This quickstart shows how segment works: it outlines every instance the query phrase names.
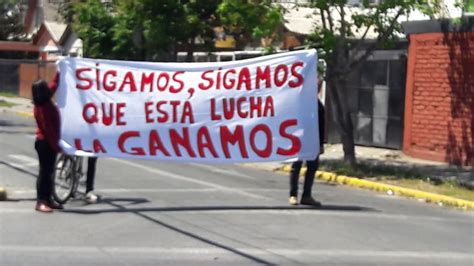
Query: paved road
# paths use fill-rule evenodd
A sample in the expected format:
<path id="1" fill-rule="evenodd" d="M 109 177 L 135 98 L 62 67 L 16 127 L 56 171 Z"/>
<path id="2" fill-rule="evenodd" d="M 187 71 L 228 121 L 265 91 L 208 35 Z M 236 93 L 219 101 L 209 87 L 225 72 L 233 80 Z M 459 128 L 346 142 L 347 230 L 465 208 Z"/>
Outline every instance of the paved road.
<path id="1" fill-rule="evenodd" d="M 97 190 L 104 198 L 100 204 L 85 205 L 81 199 L 67 203 L 65 211 L 52 214 L 34 212 L 35 194 L 34 185 L 38 166 L 33 144 L 33 120 L 4 113 L 0 116 L 0 185 L 6 186 L 11 200 L 0 202 L 0 265 L 212 265 L 216 264 L 243 265 L 273 264 L 286 265 L 474 265 L 474 213 L 438 207 L 413 200 L 393 197 L 362 190 L 319 183 L 315 185 L 318 200 L 323 201 L 323 208 L 317 209 L 287 206 L 287 176 L 236 165 L 177 164 L 151 161 L 112 159 L 99 159 L 98 167 Z"/>

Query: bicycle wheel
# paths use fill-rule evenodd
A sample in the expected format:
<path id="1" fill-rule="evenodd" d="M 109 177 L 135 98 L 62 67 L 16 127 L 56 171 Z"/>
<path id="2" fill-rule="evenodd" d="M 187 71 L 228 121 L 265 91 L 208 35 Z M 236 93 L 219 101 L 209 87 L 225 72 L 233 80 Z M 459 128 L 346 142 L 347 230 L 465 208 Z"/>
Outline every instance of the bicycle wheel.
<path id="1" fill-rule="evenodd" d="M 77 186 L 77 181 L 75 177 L 75 162 L 73 157 L 62 154 L 57 160 L 55 172 L 53 178 L 53 196 L 55 200 L 59 203 L 64 204 L 71 196 L 74 190 Z"/>

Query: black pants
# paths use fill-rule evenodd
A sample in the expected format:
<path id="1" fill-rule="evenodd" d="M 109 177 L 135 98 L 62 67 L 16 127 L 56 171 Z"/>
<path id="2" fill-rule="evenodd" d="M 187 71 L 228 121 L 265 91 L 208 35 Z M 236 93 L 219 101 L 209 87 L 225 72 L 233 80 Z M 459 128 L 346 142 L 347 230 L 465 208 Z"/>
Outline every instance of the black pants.
<path id="1" fill-rule="evenodd" d="M 58 153 L 54 151 L 46 140 L 35 140 L 35 148 L 38 154 L 39 162 L 39 173 L 36 184 L 37 194 L 37 201 L 48 201 L 52 200 L 53 178 L 53 172 L 55 168 L 57 154 Z"/>
<path id="2" fill-rule="evenodd" d="M 96 169 L 97 157 L 88 157 L 87 171 L 86 188 L 86 193 L 94 190 L 95 175 Z"/>
<path id="3" fill-rule="evenodd" d="M 306 161 L 307 170 L 305 174 L 305 177 L 302 197 L 310 197 L 312 193 L 312 187 L 314 182 L 315 174 L 319 166 L 319 156 L 314 160 Z M 290 178 L 290 196 L 297 196 L 298 192 L 298 181 L 300 172 L 302 165 L 303 161 L 296 161 L 291 165 Z"/>

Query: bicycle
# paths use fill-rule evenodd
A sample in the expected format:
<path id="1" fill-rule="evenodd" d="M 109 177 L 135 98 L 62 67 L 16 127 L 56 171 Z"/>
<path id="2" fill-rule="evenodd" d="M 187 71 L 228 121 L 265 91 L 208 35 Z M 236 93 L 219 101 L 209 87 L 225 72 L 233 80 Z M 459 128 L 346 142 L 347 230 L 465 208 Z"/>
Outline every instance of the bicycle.
<path id="1" fill-rule="evenodd" d="M 65 203 L 72 197 L 74 197 L 77 192 L 79 184 L 81 179 L 84 175 L 83 168 L 83 157 L 79 156 L 72 156 L 64 154 L 61 154 L 57 160 L 54 173 L 53 180 L 53 194 L 54 200 L 61 204 Z"/>

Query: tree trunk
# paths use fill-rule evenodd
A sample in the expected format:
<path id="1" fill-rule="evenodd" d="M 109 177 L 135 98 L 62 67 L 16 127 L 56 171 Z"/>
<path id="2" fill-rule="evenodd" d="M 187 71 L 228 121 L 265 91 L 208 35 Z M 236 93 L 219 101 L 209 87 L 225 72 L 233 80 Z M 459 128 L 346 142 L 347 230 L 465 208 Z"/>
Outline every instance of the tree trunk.
<path id="1" fill-rule="evenodd" d="M 353 127 L 352 120 L 350 116 L 350 112 L 347 111 L 344 115 L 345 125 L 344 130 L 341 130 L 341 140 L 343 145 L 344 157 L 344 161 L 350 164 L 353 168 L 356 164 L 355 149 L 354 137 L 353 132 Z"/>
<path id="2" fill-rule="evenodd" d="M 346 94 L 346 84 L 344 76 L 333 75 L 329 72 L 328 85 L 328 89 L 331 102 L 332 109 L 332 113 L 334 117 L 338 127 L 343 147 L 344 155 L 344 161 L 354 167 L 356 163 L 355 150 L 354 138 L 353 133 L 353 126 L 349 108 L 348 98 Z"/>
<path id="3" fill-rule="evenodd" d="M 193 55 L 195 48 L 195 37 L 193 37 L 189 39 L 187 44 L 186 47 L 187 53 L 186 58 L 186 62 L 193 62 Z"/>

